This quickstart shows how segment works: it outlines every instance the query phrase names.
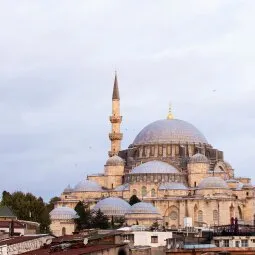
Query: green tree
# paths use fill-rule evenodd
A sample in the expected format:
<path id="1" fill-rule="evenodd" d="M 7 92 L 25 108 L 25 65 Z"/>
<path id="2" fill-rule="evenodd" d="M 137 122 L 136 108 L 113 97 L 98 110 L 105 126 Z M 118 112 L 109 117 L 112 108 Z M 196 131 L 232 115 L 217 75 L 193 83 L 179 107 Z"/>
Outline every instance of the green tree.
<path id="1" fill-rule="evenodd" d="M 139 202 L 141 202 L 141 201 L 136 195 L 132 195 L 130 198 L 129 203 L 131 205 L 133 205 Z"/>
<path id="2" fill-rule="evenodd" d="M 48 204 L 47 203 L 47 208 L 50 213 L 54 208 L 56 203 L 57 202 L 61 200 L 61 199 L 62 198 L 56 196 L 52 198 L 51 198 Z"/>
<path id="3" fill-rule="evenodd" d="M 109 225 L 108 218 L 103 212 L 102 213 L 100 209 L 99 210 L 93 213 L 92 222 L 93 227 L 96 228 L 105 229 L 109 228 Z"/>
<path id="4" fill-rule="evenodd" d="M 11 194 L 8 192 L 4 191 L 2 194 L 2 198 L 1 205 L 5 205 L 11 208 L 11 209 L 16 216 L 21 220 L 34 221 L 40 223 L 40 232 L 43 233 L 48 232 L 50 223 L 49 212 L 47 209 L 47 205 L 46 204 L 41 197 L 37 198 L 37 197 L 30 193 L 25 193 L 18 191 Z"/>
<path id="5" fill-rule="evenodd" d="M 92 216 L 90 211 L 88 207 L 84 206 L 84 205 L 80 200 L 74 209 L 77 213 L 79 217 L 80 218 L 75 219 L 75 221 L 77 225 L 77 230 L 83 230 L 81 229 L 91 228 L 92 226 Z"/>

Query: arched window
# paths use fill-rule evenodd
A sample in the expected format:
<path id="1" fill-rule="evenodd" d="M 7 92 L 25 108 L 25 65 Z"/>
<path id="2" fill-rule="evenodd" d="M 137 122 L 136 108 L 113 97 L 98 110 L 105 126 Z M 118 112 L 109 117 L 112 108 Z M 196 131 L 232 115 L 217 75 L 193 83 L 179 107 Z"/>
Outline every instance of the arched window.
<path id="1" fill-rule="evenodd" d="M 203 213 L 200 209 L 198 212 L 198 222 L 201 223 L 203 222 Z"/>
<path id="2" fill-rule="evenodd" d="M 147 192 L 147 189 L 144 185 L 142 188 L 142 197 L 146 196 Z"/>
<path id="3" fill-rule="evenodd" d="M 133 189 L 133 195 L 137 195 L 137 190 L 135 189 Z"/>
<path id="4" fill-rule="evenodd" d="M 151 192 L 151 197 L 155 197 L 156 196 L 156 192 L 155 189 L 152 189 Z"/>
<path id="5" fill-rule="evenodd" d="M 62 229 L 62 236 L 65 236 L 66 234 L 66 228 L 64 226 Z"/>
<path id="6" fill-rule="evenodd" d="M 194 207 L 194 216 L 195 222 L 197 220 L 198 214 L 198 208 L 196 204 Z"/>
<path id="7" fill-rule="evenodd" d="M 213 219 L 214 223 L 218 223 L 219 215 L 218 214 L 218 210 L 213 210 Z"/>

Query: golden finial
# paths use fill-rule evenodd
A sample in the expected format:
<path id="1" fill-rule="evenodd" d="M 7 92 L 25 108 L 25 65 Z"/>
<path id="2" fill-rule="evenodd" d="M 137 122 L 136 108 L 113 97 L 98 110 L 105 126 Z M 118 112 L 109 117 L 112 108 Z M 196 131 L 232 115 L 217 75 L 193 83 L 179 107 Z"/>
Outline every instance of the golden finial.
<path id="1" fill-rule="evenodd" d="M 167 119 L 170 120 L 174 119 L 174 116 L 172 112 L 172 107 L 170 103 L 169 105 L 169 112 L 167 116 Z"/>

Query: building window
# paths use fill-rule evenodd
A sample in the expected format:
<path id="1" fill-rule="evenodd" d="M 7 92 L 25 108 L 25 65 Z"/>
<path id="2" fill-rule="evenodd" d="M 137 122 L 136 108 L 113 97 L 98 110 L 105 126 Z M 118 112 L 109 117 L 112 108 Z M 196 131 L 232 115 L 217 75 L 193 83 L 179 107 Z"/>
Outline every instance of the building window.
<path id="1" fill-rule="evenodd" d="M 147 189 L 144 185 L 142 188 L 142 197 L 146 196 L 147 192 Z"/>
<path id="2" fill-rule="evenodd" d="M 248 240 L 241 240 L 242 247 L 248 247 Z"/>
<path id="3" fill-rule="evenodd" d="M 64 226 L 62 229 L 62 236 L 65 236 L 66 234 L 66 228 Z"/>
<path id="4" fill-rule="evenodd" d="M 161 157 L 163 154 L 163 148 L 164 147 L 160 146 L 158 148 L 158 153 Z"/>
<path id="5" fill-rule="evenodd" d="M 151 146 L 151 150 L 150 153 L 151 151 L 151 156 L 154 156 L 155 152 L 155 147 L 153 146 Z"/>
<path id="6" fill-rule="evenodd" d="M 177 212 L 176 211 L 172 211 L 170 214 L 170 219 L 172 220 L 176 220 L 178 216 Z"/>
<path id="7" fill-rule="evenodd" d="M 229 240 L 223 240 L 223 247 L 229 247 Z"/>
<path id="8" fill-rule="evenodd" d="M 203 213 L 200 209 L 198 212 L 198 222 L 201 223 L 203 222 Z"/>
<path id="9" fill-rule="evenodd" d="M 215 242 L 214 240 L 215 246 L 219 247 L 219 240 L 215 240 Z"/>
<path id="10" fill-rule="evenodd" d="M 218 211 L 217 210 L 213 210 L 213 219 L 214 223 L 218 223 Z"/>
<path id="11" fill-rule="evenodd" d="M 240 241 L 236 241 L 235 243 L 235 247 L 240 247 Z"/>
<path id="12" fill-rule="evenodd" d="M 152 189 L 151 192 L 151 197 L 155 197 L 156 196 L 156 192 L 155 189 Z"/>
<path id="13" fill-rule="evenodd" d="M 158 243 L 158 236 L 151 236 L 151 243 Z"/>

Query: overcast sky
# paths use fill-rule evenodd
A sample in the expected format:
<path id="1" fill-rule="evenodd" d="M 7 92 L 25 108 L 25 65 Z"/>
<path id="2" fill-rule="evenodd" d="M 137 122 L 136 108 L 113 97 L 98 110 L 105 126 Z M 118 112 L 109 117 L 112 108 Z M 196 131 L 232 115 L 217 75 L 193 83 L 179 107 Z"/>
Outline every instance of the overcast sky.
<path id="1" fill-rule="evenodd" d="M 0 190 L 31 192 L 46 199 L 60 194 L 69 183 L 73 186 L 88 174 L 102 172 L 110 145 L 108 138 L 110 127 L 108 118 L 111 113 L 111 98 L 115 68 L 118 72 L 123 120 L 122 129 L 125 136 L 121 148 L 126 148 L 144 126 L 155 120 L 166 118 L 169 102 L 172 103 L 175 117 L 193 123 L 214 147 L 224 151 L 226 160 L 230 162 L 236 171 L 236 176 L 249 176 L 255 181 L 254 163 L 255 145 L 255 76 L 255 1 L 221 0 L 177 0 L 173 1 L 129 0 L 125 1 L 111 0 L 72 1 L 58 0 L 25 1 L 0 0 L 0 175 Z"/>

